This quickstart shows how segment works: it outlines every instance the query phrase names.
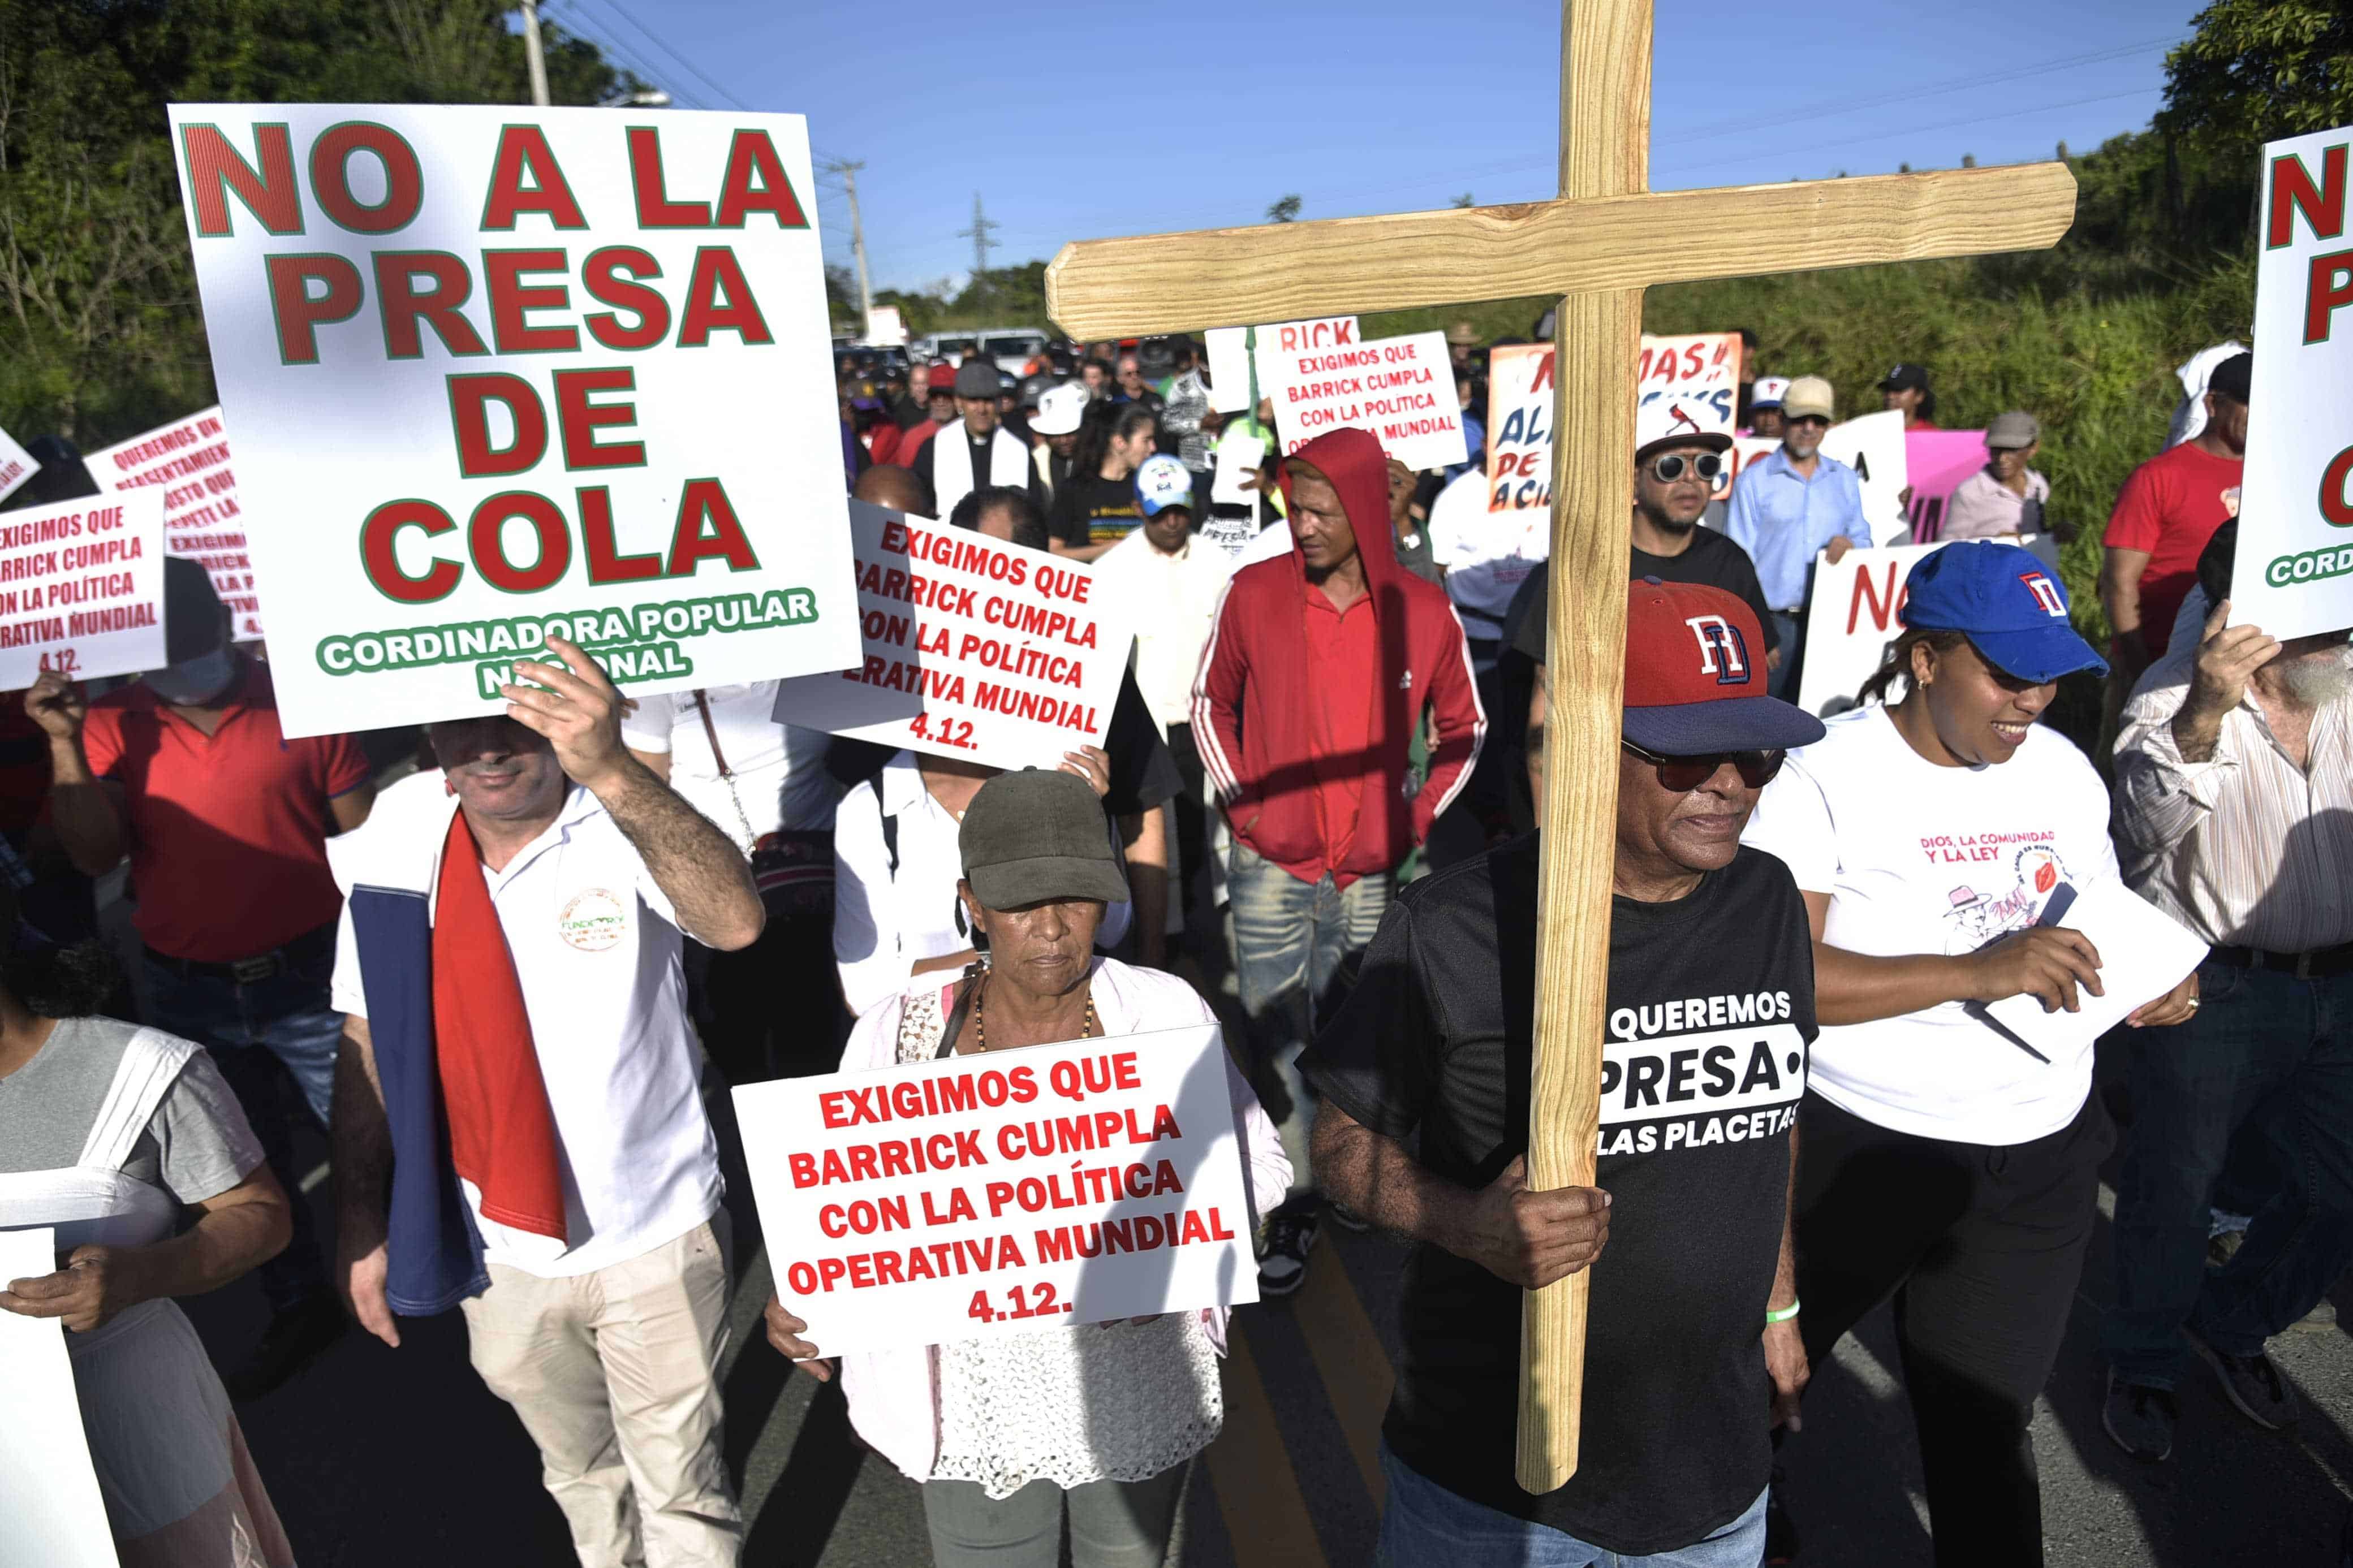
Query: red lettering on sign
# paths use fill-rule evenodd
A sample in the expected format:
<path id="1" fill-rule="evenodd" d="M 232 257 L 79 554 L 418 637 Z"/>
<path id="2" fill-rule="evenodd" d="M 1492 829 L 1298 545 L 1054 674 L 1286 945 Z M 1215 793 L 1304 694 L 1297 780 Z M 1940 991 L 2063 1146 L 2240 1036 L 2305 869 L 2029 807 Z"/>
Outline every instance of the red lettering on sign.
<path id="1" fill-rule="evenodd" d="M 536 212 L 549 217 L 557 229 L 584 229 L 587 225 L 540 126 L 511 125 L 502 128 L 495 157 L 481 226 L 484 231 L 513 229 L 519 214 Z M 528 187 L 522 183 L 527 174 L 533 182 Z"/>
<path id="2" fill-rule="evenodd" d="M 258 124 L 253 130 L 260 171 L 247 163 L 216 126 L 194 123 L 182 128 L 187 189 L 196 215 L 198 234 L 204 237 L 222 237 L 233 234 L 227 194 L 231 190 L 269 232 L 278 235 L 301 234 L 303 225 L 288 126 L 282 123 Z"/>

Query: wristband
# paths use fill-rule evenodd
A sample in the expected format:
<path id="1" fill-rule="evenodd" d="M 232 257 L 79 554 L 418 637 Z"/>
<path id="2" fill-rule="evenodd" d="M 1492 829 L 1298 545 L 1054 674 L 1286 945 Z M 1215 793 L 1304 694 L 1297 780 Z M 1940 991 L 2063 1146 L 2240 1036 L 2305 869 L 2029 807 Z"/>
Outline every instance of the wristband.
<path id="1" fill-rule="evenodd" d="M 1801 1303 L 1794 1300 L 1788 1308 L 1779 1310 L 1768 1310 L 1765 1316 L 1767 1323 L 1779 1323 L 1791 1321 L 1799 1316 Z"/>

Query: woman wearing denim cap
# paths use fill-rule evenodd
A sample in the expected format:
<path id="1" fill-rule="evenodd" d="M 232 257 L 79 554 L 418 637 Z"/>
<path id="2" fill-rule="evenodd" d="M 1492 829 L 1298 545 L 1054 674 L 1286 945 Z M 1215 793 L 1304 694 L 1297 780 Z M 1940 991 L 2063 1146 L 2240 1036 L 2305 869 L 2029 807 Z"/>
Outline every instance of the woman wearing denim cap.
<path id="1" fill-rule="evenodd" d="M 1830 721 L 1822 742 L 1797 750 L 1762 798 L 1745 838 L 1789 864 L 1813 926 L 1820 1036 L 1800 1117 L 1801 1165 L 1794 1219 L 1807 1355 L 1819 1365 L 1846 1331 L 1890 1293 L 1921 1450 L 1938 1564 L 2041 1562 L 2040 1492 L 2028 1434 L 2034 1402 L 2056 1358 L 2094 1217 L 2095 1171 L 2114 1135 L 2091 1084 L 2091 1042 L 2045 1059 L 1983 1021 L 1970 1005 L 2031 994 L 2053 1011 L 2102 994 L 2101 957 L 2088 938 L 2056 922 L 2077 891 L 2117 876 L 2105 787 L 2075 746 L 2039 722 L 2063 675 L 2106 667 L 2069 625 L 2065 590 L 2037 557 L 2011 544 L 1959 542 L 1926 558 L 1910 575 L 1902 633 L 1861 695 L 1867 705 Z M 2195 1007 L 2194 978 L 2131 1015 L 2133 1026 L 2177 1022 Z"/>
<path id="2" fill-rule="evenodd" d="M 1217 1359 L 1225 1347 L 1226 1311 L 1208 1310 L 845 1356 L 841 1369 L 851 1421 L 863 1438 L 922 1487 L 935 1562 L 942 1568 L 1055 1568 L 1067 1509 L 1075 1568 L 1159 1568 L 1167 1548 L 1187 1462 L 1218 1435 L 1223 1417 Z M 952 984 L 920 975 L 901 996 L 860 1017 L 842 1058 L 845 1072 L 1090 1037 L 1121 1037 L 1216 1022 L 1204 1001 L 1181 979 L 1092 954 L 1104 906 L 1129 897 L 1093 791 L 1074 774 L 1027 770 L 992 777 L 972 798 L 958 832 L 965 877 L 958 888 L 983 956 Z M 1292 1173 L 1272 1125 L 1229 1059 L 1226 1070 L 1253 1214 L 1282 1197 Z M 822 1382 L 833 1374 L 801 1320 L 774 1298 L 765 1311 L 769 1342 Z"/>

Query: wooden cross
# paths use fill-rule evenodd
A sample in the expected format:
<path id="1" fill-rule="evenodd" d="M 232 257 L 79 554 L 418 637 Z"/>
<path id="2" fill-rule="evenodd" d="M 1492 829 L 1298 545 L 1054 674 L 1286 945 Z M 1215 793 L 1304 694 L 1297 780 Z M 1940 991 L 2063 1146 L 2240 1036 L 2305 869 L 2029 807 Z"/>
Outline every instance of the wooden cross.
<path id="1" fill-rule="evenodd" d="M 1606 1001 L 1639 347 L 1643 287 L 1656 283 L 2052 247 L 2073 221 L 2075 184 L 2061 163 L 1658 194 L 1647 192 L 1651 53 L 1651 0 L 1564 0 L 1558 201 L 1093 241 L 1065 246 L 1045 273 L 1049 313 L 1073 338 L 1087 340 L 1543 294 L 1559 294 L 1553 458 L 1549 688 L 1528 1185 L 1538 1190 L 1593 1184 Z M 1521 1485 L 1540 1495 L 1576 1473 L 1588 1273 L 1525 1295 L 1517 1468 Z"/>

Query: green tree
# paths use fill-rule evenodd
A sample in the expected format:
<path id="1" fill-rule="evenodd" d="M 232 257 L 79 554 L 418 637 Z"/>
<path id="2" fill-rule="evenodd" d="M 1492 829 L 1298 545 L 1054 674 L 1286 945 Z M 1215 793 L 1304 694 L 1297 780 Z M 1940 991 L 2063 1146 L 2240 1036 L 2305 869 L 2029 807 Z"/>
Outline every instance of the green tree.
<path id="1" fill-rule="evenodd" d="M 1296 220 L 1303 207 L 1303 198 L 1297 194 L 1287 194 L 1270 205 L 1265 214 L 1267 221 L 1273 223 L 1287 223 Z"/>
<path id="2" fill-rule="evenodd" d="M 2251 149 L 2266 141 L 2353 123 L 2353 15 L 2340 0 L 2217 0 L 2195 18 L 2196 33 L 2167 57 L 2167 100 L 2157 121 L 2159 131 L 2216 145 Z"/>
<path id="3" fill-rule="evenodd" d="M 180 205 L 165 109 L 169 101 L 522 102 L 528 99 L 522 42 L 509 31 L 498 0 L 0 0 L 0 426 L 21 438 L 53 431 L 93 447 L 204 405 L 215 396 Z M 605 61 L 595 47 L 551 24 L 546 30 L 551 98 L 565 105 L 604 102 L 645 85 Z"/>

